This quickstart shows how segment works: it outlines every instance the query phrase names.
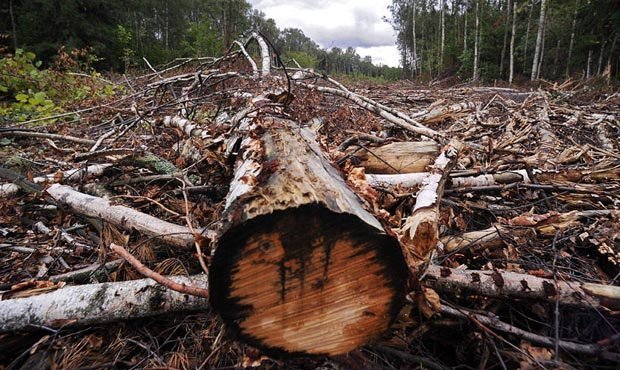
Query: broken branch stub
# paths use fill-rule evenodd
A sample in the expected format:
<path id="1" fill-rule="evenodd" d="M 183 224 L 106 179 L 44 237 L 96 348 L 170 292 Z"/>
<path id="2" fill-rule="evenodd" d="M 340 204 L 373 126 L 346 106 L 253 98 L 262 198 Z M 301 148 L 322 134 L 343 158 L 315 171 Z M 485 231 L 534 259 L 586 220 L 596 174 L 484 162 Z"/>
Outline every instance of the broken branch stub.
<path id="1" fill-rule="evenodd" d="M 333 355 L 349 352 L 365 344 L 386 330 L 399 310 L 405 291 L 406 267 L 396 239 L 388 235 L 380 223 L 362 206 L 362 202 L 348 187 L 336 169 L 327 161 L 314 137 L 314 133 L 292 121 L 267 115 L 259 121 L 250 117 L 241 122 L 240 129 L 247 129 L 237 157 L 236 170 L 227 198 L 221 235 L 214 250 L 210 272 L 210 301 L 226 322 L 245 341 L 270 353 Z"/>
<path id="2" fill-rule="evenodd" d="M 431 251 L 436 247 L 439 240 L 439 205 L 450 170 L 455 164 L 459 153 L 464 145 L 457 140 L 453 140 L 444 147 L 441 153 L 430 168 L 428 174 L 416 196 L 416 202 L 412 214 L 406 218 L 400 230 L 400 241 L 409 269 L 413 276 L 417 276 L 419 266 L 426 262 Z"/>

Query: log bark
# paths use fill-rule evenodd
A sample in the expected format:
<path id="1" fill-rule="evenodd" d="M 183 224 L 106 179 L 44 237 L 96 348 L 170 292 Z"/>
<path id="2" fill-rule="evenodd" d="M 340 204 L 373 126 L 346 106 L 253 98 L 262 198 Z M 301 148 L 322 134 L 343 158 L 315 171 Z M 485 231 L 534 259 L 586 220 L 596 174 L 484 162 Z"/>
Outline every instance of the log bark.
<path id="1" fill-rule="evenodd" d="M 440 292 L 457 292 L 462 289 L 471 291 L 491 297 L 504 298 L 508 296 L 514 298 L 543 300 L 551 302 L 558 302 L 564 305 L 593 309 L 616 310 L 620 309 L 620 287 L 611 285 L 564 281 L 542 278 L 527 274 L 503 271 L 461 270 L 432 265 L 426 271 L 424 282 L 425 285 Z"/>
<path id="2" fill-rule="evenodd" d="M 150 279 L 65 287 L 49 293 L 23 298 L 0 301 L 0 332 L 6 332 L 22 330 L 37 330 L 43 327 L 54 328 L 77 325 L 99 324 L 109 322 L 179 312 L 192 312 L 208 310 L 208 303 L 206 299 L 179 293 L 167 289 Z M 171 277 L 176 283 L 205 287 L 208 279 L 204 274 L 188 277 Z"/>
<path id="3" fill-rule="evenodd" d="M 249 117 L 241 122 L 240 131 L 247 132 L 238 153 L 235 174 L 226 200 L 221 235 L 214 249 L 210 269 L 210 301 L 229 327 L 245 341 L 270 353 L 333 355 L 345 353 L 365 344 L 387 329 L 400 308 L 404 295 L 407 270 L 396 238 L 388 235 L 381 224 L 364 208 L 362 202 L 349 188 L 339 173 L 324 156 L 311 130 L 299 127 L 295 122 L 262 114 L 263 118 Z"/>
<path id="4" fill-rule="evenodd" d="M 110 201 L 78 192 L 68 186 L 55 184 L 47 188 L 47 193 L 58 202 L 67 206 L 76 213 L 95 218 L 102 219 L 126 230 L 136 230 L 149 236 L 155 237 L 167 243 L 182 247 L 189 248 L 194 246 L 194 237 L 187 227 L 174 224 L 164 221 L 152 216 L 139 212 L 127 207 L 112 205 Z"/>

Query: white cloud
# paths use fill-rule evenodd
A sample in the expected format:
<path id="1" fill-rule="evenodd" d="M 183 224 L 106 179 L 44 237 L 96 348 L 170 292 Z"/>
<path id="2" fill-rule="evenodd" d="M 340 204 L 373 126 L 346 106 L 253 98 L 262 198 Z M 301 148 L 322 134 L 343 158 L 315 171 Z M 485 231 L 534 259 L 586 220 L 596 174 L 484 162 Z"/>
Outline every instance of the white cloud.
<path id="1" fill-rule="evenodd" d="M 345 48 L 350 46 L 356 48 L 361 56 L 370 55 L 375 62 L 393 66 L 398 65 L 399 57 L 395 44 L 396 40 L 392 27 L 381 18 L 390 14 L 387 8 L 391 0 L 375 0 L 371 1 L 347 0 L 338 1 L 332 0 L 290 0 L 286 1 L 276 0 L 249 0 L 253 7 L 264 12 L 268 18 L 273 18 L 280 29 L 289 27 L 302 29 L 304 33 L 324 48 L 338 47 Z"/>
<path id="2" fill-rule="evenodd" d="M 385 46 L 363 47 L 357 47 L 356 49 L 358 53 L 361 57 L 367 56 L 371 56 L 374 64 L 377 65 L 381 64 L 394 67 L 399 66 L 400 62 L 400 54 L 396 46 L 397 45 L 387 45 Z"/>

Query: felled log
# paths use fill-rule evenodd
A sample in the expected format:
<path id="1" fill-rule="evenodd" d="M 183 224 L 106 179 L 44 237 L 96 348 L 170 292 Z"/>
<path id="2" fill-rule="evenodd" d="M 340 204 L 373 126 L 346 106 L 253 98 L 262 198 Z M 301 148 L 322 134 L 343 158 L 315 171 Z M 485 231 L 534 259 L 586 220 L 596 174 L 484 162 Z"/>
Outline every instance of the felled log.
<path id="1" fill-rule="evenodd" d="M 163 287 L 150 278 L 131 281 L 74 286 L 62 288 L 49 293 L 23 298 L 19 298 L 0 301 L 0 332 L 23 330 L 37 330 L 43 327 L 58 328 L 66 326 L 96 324 L 177 312 L 203 311 L 208 309 L 208 303 L 206 299 L 176 292 Z M 194 286 L 204 286 L 208 283 L 205 275 L 197 275 L 190 277 L 172 277 L 171 279 L 179 283 Z"/>
<path id="2" fill-rule="evenodd" d="M 599 309 L 616 310 L 620 309 L 620 286 L 575 282 L 548 279 L 526 274 L 504 271 L 463 270 L 446 268 L 440 266 L 432 265 L 426 271 L 424 284 L 438 291 L 455 293 L 461 290 L 473 291 L 486 296 L 495 297 L 511 297 L 525 299 L 543 300 L 552 302 L 556 301 L 564 305 L 593 309 Z"/>
<path id="3" fill-rule="evenodd" d="M 395 142 L 377 147 L 369 148 L 371 152 L 364 150 L 359 150 L 352 155 L 352 159 L 357 166 L 361 166 L 365 168 L 365 172 L 371 174 L 388 174 L 409 173 L 424 172 L 427 166 L 433 163 L 440 150 L 440 146 L 434 142 L 424 141 L 419 142 Z"/>
<path id="4" fill-rule="evenodd" d="M 247 133 L 238 151 L 235 174 L 226 201 L 221 235 L 213 252 L 209 275 L 210 301 L 230 328 L 243 340 L 270 353 L 285 353 L 332 355 L 345 353 L 365 344 L 387 329 L 398 311 L 404 294 L 407 271 L 397 240 L 387 234 L 381 224 L 363 207 L 362 202 L 348 187 L 340 174 L 325 158 L 311 131 L 288 120 L 268 116 L 260 119 L 249 117 L 241 122 L 240 130 Z"/>

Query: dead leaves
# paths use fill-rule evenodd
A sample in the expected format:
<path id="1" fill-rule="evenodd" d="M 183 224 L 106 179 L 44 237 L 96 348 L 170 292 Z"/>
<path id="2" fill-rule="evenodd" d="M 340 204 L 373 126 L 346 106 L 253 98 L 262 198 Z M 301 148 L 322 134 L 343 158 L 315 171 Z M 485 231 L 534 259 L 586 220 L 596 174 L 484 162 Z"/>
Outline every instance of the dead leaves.
<path id="1" fill-rule="evenodd" d="M 54 283 L 50 281 L 40 280 L 35 280 L 33 279 L 13 285 L 9 291 L 0 295 L 0 300 L 28 297 L 50 292 L 54 290 L 59 289 L 67 284 L 63 282 Z"/>
<path id="2" fill-rule="evenodd" d="M 439 296 L 432 288 L 422 287 L 421 291 L 416 293 L 414 297 L 414 300 L 420 312 L 428 319 L 432 318 L 436 314 L 440 312 L 441 305 Z"/>

